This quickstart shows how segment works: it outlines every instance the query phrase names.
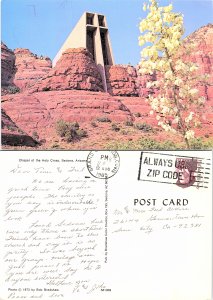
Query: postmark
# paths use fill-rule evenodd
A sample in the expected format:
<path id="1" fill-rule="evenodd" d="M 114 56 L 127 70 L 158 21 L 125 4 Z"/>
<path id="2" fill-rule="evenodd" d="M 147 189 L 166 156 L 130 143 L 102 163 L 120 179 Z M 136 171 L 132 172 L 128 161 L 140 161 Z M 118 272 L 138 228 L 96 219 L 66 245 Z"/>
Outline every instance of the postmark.
<path id="1" fill-rule="evenodd" d="M 117 151 L 92 151 L 88 154 L 87 161 L 87 166 L 88 170 L 92 176 L 93 176 L 100 179 L 106 179 L 110 178 L 116 174 L 118 172 L 120 164 L 120 159 L 119 155 Z"/>
<path id="2" fill-rule="evenodd" d="M 194 158 L 181 157 L 177 157 L 175 161 L 175 171 L 181 175 L 178 177 L 176 184 L 181 187 L 184 188 L 194 185 L 197 181 L 196 175 L 197 173 L 198 167 L 200 163 L 200 159 Z"/>
<path id="3" fill-rule="evenodd" d="M 199 157 L 183 156 L 179 155 L 155 152 L 148 152 L 144 151 L 146 152 L 141 152 L 140 161 L 139 167 L 138 180 L 170 184 L 175 184 L 180 187 L 185 188 L 192 186 L 199 188 L 208 188 L 210 182 L 210 178 L 209 180 L 211 162 L 210 159 L 203 158 Z"/>

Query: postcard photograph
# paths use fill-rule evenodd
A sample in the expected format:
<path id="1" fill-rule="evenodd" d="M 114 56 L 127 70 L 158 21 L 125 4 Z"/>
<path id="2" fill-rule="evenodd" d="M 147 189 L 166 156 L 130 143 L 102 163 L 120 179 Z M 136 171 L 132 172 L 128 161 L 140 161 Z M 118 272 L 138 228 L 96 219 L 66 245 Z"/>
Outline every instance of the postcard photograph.
<path id="1" fill-rule="evenodd" d="M 1 200 L 0 205 L 0 300 L 18 299 L 67 300 L 212 300 L 212 151 L 24 151 L 0 151 Z"/>
<path id="2" fill-rule="evenodd" d="M 212 1 L 152 0 L 42 0 L 5 0 L 1 2 L 2 18 L 1 67 L 1 149 L 20 150 L 164 150 L 213 149 L 213 99 L 212 76 L 213 46 Z"/>

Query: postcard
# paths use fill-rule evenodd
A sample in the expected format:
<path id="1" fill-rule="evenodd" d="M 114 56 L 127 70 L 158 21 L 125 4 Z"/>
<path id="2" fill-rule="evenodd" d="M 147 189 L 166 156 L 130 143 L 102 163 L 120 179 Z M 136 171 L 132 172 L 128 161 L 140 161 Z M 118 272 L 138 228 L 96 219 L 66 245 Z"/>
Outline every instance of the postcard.
<path id="1" fill-rule="evenodd" d="M 43 0 L 5 0 L 1 2 L 2 14 L 1 77 L 2 110 L 1 143 L 3 149 L 18 150 L 164 150 L 213 149 L 213 79 L 212 75 L 213 47 L 212 0 L 194 0 L 188 1 L 172 0 Z"/>
<path id="2" fill-rule="evenodd" d="M 29 299 L 89 300 L 93 299 L 120 300 L 204 300 L 211 299 L 212 269 L 212 151 L 61 151 L 0 151 L 1 197 L 0 255 L 1 259 L 0 278 L 0 300 Z"/>

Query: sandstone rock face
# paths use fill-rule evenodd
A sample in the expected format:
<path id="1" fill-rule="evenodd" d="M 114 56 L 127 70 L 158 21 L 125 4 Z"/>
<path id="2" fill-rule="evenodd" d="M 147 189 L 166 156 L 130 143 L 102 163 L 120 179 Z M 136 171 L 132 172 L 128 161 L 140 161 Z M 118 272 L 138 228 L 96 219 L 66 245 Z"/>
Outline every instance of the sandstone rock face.
<path id="1" fill-rule="evenodd" d="M 53 133 L 55 129 L 55 125 L 58 120 L 62 119 L 69 122 L 77 121 L 80 124 L 86 122 L 96 121 L 97 118 L 108 118 L 113 122 L 124 122 L 128 120 L 133 120 L 133 117 L 128 108 L 118 99 L 112 97 L 106 93 L 97 92 L 75 91 L 65 90 L 67 91 L 54 91 L 34 93 L 32 94 L 26 93 L 22 93 L 14 95 L 8 95 L 4 96 L 2 106 L 6 112 L 14 121 L 18 125 L 30 135 L 35 131 L 38 133 L 39 139 L 48 139 L 49 135 L 49 132 Z"/>
<path id="2" fill-rule="evenodd" d="M 139 70 L 137 70 L 137 83 L 138 93 L 140 97 L 145 97 L 145 98 L 152 93 L 152 91 L 151 89 L 146 87 L 148 81 L 149 82 L 157 79 L 155 77 L 154 75 L 148 75 L 150 74 L 145 75 L 141 75 L 139 72 Z"/>
<path id="3" fill-rule="evenodd" d="M 47 57 L 39 57 L 27 49 L 18 48 L 14 50 L 15 56 L 15 63 L 16 71 L 13 83 L 20 88 L 22 90 L 29 88 L 36 82 L 50 71 L 52 66 L 51 60 Z"/>
<path id="4" fill-rule="evenodd" d="M 107 87 L 108 91 L 111 95 L 118 96 L 134 96 L 132 97 L 138 96 L 137 79 L 137 73 L 135 68 L 131 66 L 118 65 L 114 65 L 112 66 L 105 66 L 106 73 Z"/>
<path id="5" fill-rule="evenodd" d="M 212 103 L 213 99 L 213 24 L 209 24 L 202 27 L 190 35 L 185 39 L 185 43 L 194 43 L 194 49 L 192 49 L 190 55 L 183 55 L 183 60 L 195 62 L 199 66 L 198 75 L 200 79 L 197 86 L 200 91 L 200 95 L 205 96 L 206 100 Z M 201 76 L 207 74 L 207 78 L 205 82 L 201 79 Z"/>
<path id="6" fill-rule="evenodd" d="M 1 135 L 2 145 L 21 146 L 27 146 L 34 147 L 38 144 L 32 137 L 28 135 L 19 128 L 17 126 L 5 112 L 2 108 L 1 113 Z"/>
<path id="7" fill-rule="evenodd" d="M 31 94 L 27 93 L 21 93 L 13 95 L 7 95 L 3 96 L 3 101 L 2 106 L 5 111 L 12 119 L 19 128 L 21 128 L 31 137 L 35 131 L 38 134 L 39 140 L 44 139 L 47 141 L 52 139 L 56 135 L 55 126 L 57 121 L 61 119 L 68 122 L 78 122 L 82 128 L 93 122 L 98 123 L 97 119 L 102 118 L 107 118 L 114 122 L 123 124 L 127 121 L 133 121 L 136 123 L 146 123 L 153 126 L 157 126 L 157 121 L 155 117 L 150 115 L 150 106 L 145 101 L 143 97 L 112 97 L 106 93 L 86 91 L 65 90 L 67 91 L 59 91 L 39 92 Z M 203 126 L 195 132 L 202 136 L 207 135 L 212 136 L 213 118 L 213 109 L 211 105 L 206 105 L 205 112 L 201 117 Z"/>
<path id="8" fill-rule="evenodd" d="M 151 117 L 150 112 L 150 106 L 146 101 L 145 103 L 144 98 L 140 97 L 116 97 L 116 98 L 121 100 L 122 102 L 129 110 L 133 115 L 135 118 L 135 122 L 138 123 L 143 123 L 143 122 L 153 126 L 157 126 L 158 121 L 157 121 L 155 116 L 153 114 Z"/>
<path id="9" fill-rule="evenodd" d="M 145 102 L 143 97 L 128 98 L 126 97 L 115 97 L 121 100 L 124 105 L 128 108 L 135 118 L 135 123 L 146 123 L 152 126 L 158 128 L 162 128 L 158 126 L 158 122 L 156 119 L 155 115 L 150 115 L 150 111 L 151 109 L 149 104 Z M 196 128 L 195 130 L 196 136 L 205 137 L 212 137 L 213 135 L 213 106 L 209 104 L 211 103 L 207 100 L 204 108 L 200 113 L 200 120 L 202 124 L 202 128 Z"/>
<path id="10" fill-rule="evenodd" d="M 8 49 L 8 47 L 3 43 L 1 43 L 1 83 L 2 87 L 12 85 L 15 72 L 15 56 L 12 50 Z"/>
<path id="11" fill-rule="evenodd" d="M 45 76 L 33 86 L 32 91 L 62 90 L 73 89 L 80 90 L 99 91 L 103 91 L 102 79 L 97 67 L 89 51 L 83 48 L 76 49 L 68 49 L 64 52 L 54 68 Z"/>

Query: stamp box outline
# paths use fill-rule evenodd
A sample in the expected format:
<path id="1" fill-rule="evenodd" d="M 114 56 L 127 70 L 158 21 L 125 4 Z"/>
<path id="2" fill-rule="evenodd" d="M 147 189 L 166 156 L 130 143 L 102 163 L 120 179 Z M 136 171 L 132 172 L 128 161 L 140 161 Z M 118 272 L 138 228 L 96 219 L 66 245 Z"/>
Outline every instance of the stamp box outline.
<path id="1" fill-rule="evenodd" d="M 145 153 L 149 154 L 167 156 L 167 157 L 170 156 L 178 158 L 179 158 L 198 159 L 202 161 L 199 161 L 199 164 L 203 164 L 209 166 L 211 166 L 211 159 L 209 158 L 204 158 L 191 156 L 174 154 L 162 153 L 158 152 L 146 151 L 141 151 L 139 164 L 138 177 L 138 181 L 154 182 L 157 183 L 173 184 L 177 185 L 178 184 L 174 182 L 162 181 L 156 180 L 142 179 L 141 176 L 142 166 L 142 162 L 143 154 Z M 206 172 L 203 170 L 205 172 L 199 171 L 194 171 L 194 173 L 201 174 L 205 174 L 210 175 L 210 168 L 211 167 L 205 167 L 199 166 L 198 169 L 203 169 L 208 170 L 209 172 Z M 203 181 L 195 180 L 195 182 L 205 184 L 209 184 L 211 183 L 207 181 Z M 198 186 L 201 188 L 208 188 L 208 186 L 200 185 Z M 205 179 L 209 179 L 209 177 L 203 176 L 202 178 Z M 183 183 L 179 183 L 178 185 L 183 185 L 181 186 L 187 185 Z M 197 187 L 196 185 L 192 184 L 191 186 Z M 198 179 L 202 177 L 199 176 L 198 174 Z M 201 160 L 204 160 L 208 162 L 204 162 Z"/>

